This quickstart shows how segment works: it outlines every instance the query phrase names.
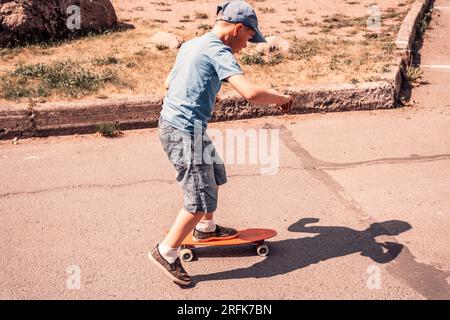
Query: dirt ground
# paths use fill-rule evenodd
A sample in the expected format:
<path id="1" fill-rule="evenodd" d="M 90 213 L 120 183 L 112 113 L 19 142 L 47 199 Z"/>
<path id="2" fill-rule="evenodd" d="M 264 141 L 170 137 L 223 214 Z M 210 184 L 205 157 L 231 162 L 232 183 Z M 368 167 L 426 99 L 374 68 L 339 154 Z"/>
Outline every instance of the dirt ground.
<path id="1" fill-rule="evenodd" d="M 112 0 L 120 22 L 133 27 L 127 30 L 86 37 L 58 44 L 42 45 L 32 45 L 20 48 L 0 49 L 0 104 L 29 103 L 86 98 L 102 99 L 127 95 L 164 95 L 163 83 L 176 57 L 176 50 L 159 50 L 148 41 L 157 31 L 165 31 L 177 34 L 185 41 L 207 32 L 214 22 L 216 6 L 222 1 L 194 1 L 190 0 L 174 1 Z M 243 58 L 254 55 L 254 46 L 250 45 L 238 56 L 238 60 L 249 78 L 261 85 L 281 90 L 289 86 L 307 83 L 377 81 L 381 73 L 390 71 L 394 48 L 394 41 L 399 27 L 411 4 L 412 0 L 381 0 L 376 3 L 372 0 L 346 1 L 319 0 L 315 1 L 280 1 L 256 0 L 249 2 L 256 8 L 260 23 L 260 27 L 265 36 L 278 35 L 290 40 L 293 49 L 278 63 L 271 65 L 245 64 Z M 31 76 L 19 68 L 25 65 L 27 70 L 35 70 L 37 64 L 43 64 L 54 73 L 66 73 L 69 79 L 75 72 L 84 81 L 76 91 L 56 83 L 49 87 L 42 79 Z M 375 4 L 381 13 L 381 33 L 376 33 L 367 26 L 368 17 L 376 13 L 370 6 Z M 225 85 L 222 91 L 231 91 L 231 87 Z M 64 64 L 64 68 L 57 67 L 58 62 Z"/>

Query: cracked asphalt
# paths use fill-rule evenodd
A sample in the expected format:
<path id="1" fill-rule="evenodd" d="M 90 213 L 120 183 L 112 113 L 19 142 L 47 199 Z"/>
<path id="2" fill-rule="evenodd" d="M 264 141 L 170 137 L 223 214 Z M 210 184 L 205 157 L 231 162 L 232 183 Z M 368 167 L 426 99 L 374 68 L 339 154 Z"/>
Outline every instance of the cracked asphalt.
<path id="1" fill-rule="evenodd" d="M 279 168 L 270 174 L 263 174 L 259 163 L 227 163 L 229 182 L 220 189 L 216 220 L 219 224 L 240 228 L 264 227 L 276 229 L 279 235 L 270 241 L 271 254 L 265 258 L 257 256 L 253 247 L 203 248 L 197 252 L 198 260 L 185 264 L 194 281 L 190 287 L 180 289 L 147 260 L 146 254 L 170 226 L 182 203 L 182 193 L 174 178 L 174 172 L 162 149 L 155 129 L 128 131 L 120 138 L 109 139 L 94 135 L 39 138 L 0 142 L 0 236 L 1 242 L 0 299 L 450 299 L 450 218 L 450 124 L 449 69 L 424 68 L 424 78 L 430 83 L 414 89 L 411 96 L 415 106 L 401 109 L 273 117 L 211 124 L 210 128 L 225 135 L 233 129 L 264 130 L 279 138 Z M 450 64 L 450 51 L 441 48 L 450 20 L 450 10 L 437 10 L 422 51 L 422 64 Z M 244 146 L 249 156 L 258 147 L 249 143 Z"/>

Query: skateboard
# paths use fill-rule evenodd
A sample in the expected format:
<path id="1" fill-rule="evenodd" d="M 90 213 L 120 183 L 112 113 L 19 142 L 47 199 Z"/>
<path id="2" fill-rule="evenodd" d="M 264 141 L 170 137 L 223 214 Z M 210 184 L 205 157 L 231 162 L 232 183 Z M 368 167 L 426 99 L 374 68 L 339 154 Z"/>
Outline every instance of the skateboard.
<path id="1" fill-rule="evenodd" d="M 232 246 L 237 245 L 252 244 L 256 246 L 256 251 L 258 255 L 264 257 L 269 254 L 269 248 L 265 241 L 265 240 L 276 236 L 277 234 L 276 230 L 266 229 L 247 229 L 243 230 L 239 230 L 236 238 L 225 240 L 213 240 L 205 242 L 197 242 L 192 239 L 192 233 L 187 236 L 182 243 L 180 252 L 180 256 L 183 261 L 188 262 L 192 261 L 194 256 L 193 251 L 196 247 L 219 246 Z"/>

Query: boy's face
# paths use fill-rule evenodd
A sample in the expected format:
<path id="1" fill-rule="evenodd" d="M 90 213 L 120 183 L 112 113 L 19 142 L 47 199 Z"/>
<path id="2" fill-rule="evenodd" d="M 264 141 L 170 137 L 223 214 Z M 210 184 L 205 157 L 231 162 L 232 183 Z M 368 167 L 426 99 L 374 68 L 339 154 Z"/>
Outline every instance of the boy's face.
<path id="1" fill-rule="evenodd" d="M 255 34 L 256 33 L 252 28 L 248 27 L 241 23 L 239 23 L 235 25 L 233 32 L 233 38 L 231 39 L 231 43 L 230 47 L 232 48 L 233 52 L 234 53 L 238 53 L 244 48 L 247 46 L 247 43 Z"/>

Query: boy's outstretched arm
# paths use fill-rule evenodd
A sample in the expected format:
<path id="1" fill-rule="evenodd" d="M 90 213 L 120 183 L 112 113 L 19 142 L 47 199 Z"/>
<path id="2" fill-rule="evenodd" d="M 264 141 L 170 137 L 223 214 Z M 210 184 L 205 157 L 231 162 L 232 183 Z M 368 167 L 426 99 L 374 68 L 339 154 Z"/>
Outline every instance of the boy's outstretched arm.
<path id="1" fill-rule="evenodd" d="M 247 78 L 244 75 L 240 74 L 238 75 L 234 75 L 227 78 L 228 82 L 247 100 L 254 103 L 261 104 L 275 104 L 282 107 L 283 111 L 288 111 L 292 105 L 293 97 L 289 95 L 280 94 L 274 90 L 260 87 L 254 84 Z"/>
<path id="2" fill-rule="evenodd" d="M 166 79 L 164 83 L 164 87 L 167 89 L 169 89 L 170 81 L 169 83 L 170 74 L 170 72 Z"/>

